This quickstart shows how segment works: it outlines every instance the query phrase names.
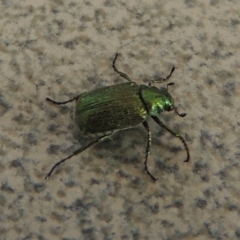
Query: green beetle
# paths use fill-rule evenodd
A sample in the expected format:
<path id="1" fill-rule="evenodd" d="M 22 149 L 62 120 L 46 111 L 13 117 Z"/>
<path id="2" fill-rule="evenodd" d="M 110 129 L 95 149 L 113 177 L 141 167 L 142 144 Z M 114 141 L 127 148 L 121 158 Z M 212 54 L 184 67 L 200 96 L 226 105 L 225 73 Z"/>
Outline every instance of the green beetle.
<path id="1" fill-rule="evenodd" d="M 111 135 L 113 131 L 131 128 L 136 126 L 142 123 L 148 134 L 148 139 L 144 164 L 146 173 L 150 176 L 153 181 L 158 180 L 149 172 L 147 163 L 151 145 L 151 134 L 149 126 L 146 120 L 149 114 L 155 122 L 172 134 L 180 139 L 183 144 L 187 154 L 186 162 L 190 161 L 190 156 L 188 147 L 183 137 L 173 131 L 167 127 L 159 120 L 158 116 L 161 112 L 174 110 L 181 118 L 187 115 L 185 114 L 179 114 L 176 107 L 174 105 L 174 100 L 168 91 L 168 86 L 175 84 L 173 83 L 168 83 L 166 88 L 163 87 L 159 89 L 155 87 L 151 86 L 151 82 L 163 82 L 168 80 L 176 68 L 173 66 L 169 75 L 165 78 L 160 78 L 150 81 L 149 86 L 143 85 L 138 85 L 130 79 L 128 75 L 116 69 L 115 63 L 119 54 L 117 52 L 112 64 L 114 71 L 118 73 L 121 77 L 125 78 L 128 82 L 92 90 L 81 94 L 67 101 L 61 102 L 57 102 L 49 98 L 45 98 L 48 101 L 58 105 L 65 104 L 76 100 L 75 115 L 75 121 L 79 128 L 82 134 L 101 134 L 103 135 L 84 147 L 75 151 L 69 156 L 56 163 L 49 172 L 46 177 L 46 179 L 50 177 L 55 168 L 62 163 L 97 143 L 103 141 Z"/>

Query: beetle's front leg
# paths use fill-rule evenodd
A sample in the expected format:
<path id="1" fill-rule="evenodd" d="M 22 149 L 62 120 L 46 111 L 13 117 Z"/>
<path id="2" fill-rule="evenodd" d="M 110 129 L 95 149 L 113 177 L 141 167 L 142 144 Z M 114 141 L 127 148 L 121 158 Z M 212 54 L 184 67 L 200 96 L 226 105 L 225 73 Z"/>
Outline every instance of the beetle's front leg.
<path id="1" fill-rule="evenodd" d="M 173 66 L 170 73 L 169 74 L 169 75 L 165 78 L 160 77 L 152 80 L 150 80 L 149 85 L 150 87 L 152 83 L 161 83 L 167 81 L 169 78 L 170 80 L 170 78 L 173 73 L 175 69 L 175 66 Z M 171 85 L 175 83 L 173 83 L 168 84 Z"/>
<path id="2" fill-rule="evenodd" d="M 173 135 L 178 138 L 179 138 L 183 145 L 187 154 L 187 157 L 185 161 L 183 162 L 188 162 L 190 159 L 190 155 L 188 146 L 186 142 L 182 136 L 177 133 L 176 133 L 170 129 L 166 126 L 165 125 L 164 123 L 159 120 L 159 118 L 155 116 L 151 116 L 152 118 L 157 124 L 165 129 Z"/>

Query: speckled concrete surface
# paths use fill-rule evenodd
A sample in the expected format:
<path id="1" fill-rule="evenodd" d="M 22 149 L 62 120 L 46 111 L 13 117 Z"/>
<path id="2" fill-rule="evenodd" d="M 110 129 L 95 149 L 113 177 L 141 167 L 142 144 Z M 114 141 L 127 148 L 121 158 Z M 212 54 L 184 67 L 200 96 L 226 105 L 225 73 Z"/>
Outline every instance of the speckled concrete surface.
<path id="1" fill-rule="evenodd" d="M 240 101 L 239 81 L 240 67 L 240 0 L 152 1 L 76 1 L 62 0 L 48 1 L 40 0 L 6 1 L 0 2 L 0 117 L 0 239 L 62 239 L 66 240 L 81 239 L 160 239 L 164 240 L 240 239 L 240 149 L 240 131 L 239 127 Z M 162 114 L 161 119 L 171 128 L 181 133 L 189 145 L 191 156 L 190 163 L 182 163 L 186 155 L 179 140 L 172 137 L 150 119 L 149 123 L 153 133 L 152 151 L 149 160 L 149 168 L 159 180 L 153 184 L 143 169 L 144 153 L 147 140 L 145 130 L 142 126 L 115 134 L 112 139 L 102 143 L 73 158 L 58 168 L 47 182 L 44 178 L 54 163 L 70 154 L 79 147 L 89 142 L 92 138 L 81 136 L 73 122 L 73 103 L 60 107 L 45 102 L 46 96 L 61 101 L 93 88 L 124 82 L 112 69 L 111 65 L 115 52 L 122 52 L 117 62 L 118 68 L 130 75 L 139 84 L 157 76 L 166 76 L 174 64 L 177 68 L 170 80 L 176 84 L 169 89 L 175 99 L 179 112 L 187 112 L 187 117 L 181 118 L 172 112 Z"/>

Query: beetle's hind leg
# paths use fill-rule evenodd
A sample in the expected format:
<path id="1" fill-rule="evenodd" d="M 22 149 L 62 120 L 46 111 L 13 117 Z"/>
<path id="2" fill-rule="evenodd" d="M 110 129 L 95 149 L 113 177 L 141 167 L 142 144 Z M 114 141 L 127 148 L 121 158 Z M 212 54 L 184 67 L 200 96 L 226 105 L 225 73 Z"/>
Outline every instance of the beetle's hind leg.
<path id="1" fill-rule="evenodd" d="M 79 95 L 75 97 L 66 101 L 62 102 L 58 102 L 49 98 L 46 98 L 47 101 L 57 105 L 65 104 L 73 101 L 78 99 L 80 95 Z"/>
<path id="2" fill-rule="evenodd" d="M 113 61 L 112 66 L 115 72 L 116 72 L 122 77 L 131 82 L 132 82 L 131 78 L 125 73 L 124 73 L 120 71 L 116 68 L 115 63 L 119 54 L 120 53 L 116 53 L 115 57 Z"/>
<path id="3" fill-rule="evenodd" d="M 98 138 L 92 142 L 91 142 L 84 147 L 78 149 L 73 152 L 72 154 L 65 158 L 59 161 L 55 164 L 53 166 L 46 176 L 45 179 L 49 179 L 55 169 L 64 162 L 69 159 L 76 155 L 77 155 L 85 150 L 98 143 L 103 141 L 108 138 L 108 137 L 113 134 L 105 134 L 105 135 Z"/>
<path id="4" fill-rule="evenodd" d="M 146 173 L 150 176 L 154 183 L 158 178 L 156 178 L 149 172 L 147 163 L 148 161 L 148 157 L 150 152 L 151 144 L 151 132 L 148 124 L 145 120 L 143 123 L 143 125 L 147 131 L 148 140 L 147 142 L 146 153 L 145 157 L 144 166 Z"/>

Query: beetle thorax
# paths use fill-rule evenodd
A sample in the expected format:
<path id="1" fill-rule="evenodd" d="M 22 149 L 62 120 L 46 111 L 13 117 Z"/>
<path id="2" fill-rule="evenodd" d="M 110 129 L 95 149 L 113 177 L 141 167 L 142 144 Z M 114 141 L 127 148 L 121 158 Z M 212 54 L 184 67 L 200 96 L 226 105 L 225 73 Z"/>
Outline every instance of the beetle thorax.
<path id="1" fill-rule="evenodd" d="M 141 95 L 143 102 L 144 102 L 147 109 L 149 115 L 154 116 L 158 116 L 161 112 L 166 111 L 172 111 L 173 109 L 174 104 L 174 100 L 171 95 L 167 90 L 166 88 L 161 88 L 159 89 L 155 87 L 150 87 L 142 85 L 141 88 Z"/>

